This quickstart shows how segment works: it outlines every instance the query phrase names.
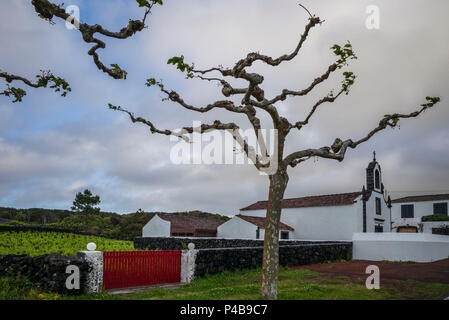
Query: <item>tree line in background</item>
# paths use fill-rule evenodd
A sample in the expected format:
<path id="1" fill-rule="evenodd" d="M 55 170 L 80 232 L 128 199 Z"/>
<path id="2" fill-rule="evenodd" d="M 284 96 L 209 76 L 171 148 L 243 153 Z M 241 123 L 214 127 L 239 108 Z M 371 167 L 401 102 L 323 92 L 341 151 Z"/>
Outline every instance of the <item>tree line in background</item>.
<path id="1" fill-rule="evenodd" d="M 29 225 L 68 229 L 77 232 L 85 232 L 120 240 L 131 240 L 138 236 L 141 236 L 143 226 L 156 214 L 166 214 L 163 212 L 145 212 L 140 209 L 136 212 L 122 215 L 112 212 L 102 212 L 97 206 L 100 202 L 100 196 L 93 196 L 89 189 L 77 194 L 73 203 L 72 211 L 66 210 L 34 208 L 28 209 L 20 209 L 0 207 L 0 224 L 15 225 Z M 221 219 L 225 221 L 229 218 L 221 215 L 198 211 L 180 212 L 170 214 L 185 215 Z"/>

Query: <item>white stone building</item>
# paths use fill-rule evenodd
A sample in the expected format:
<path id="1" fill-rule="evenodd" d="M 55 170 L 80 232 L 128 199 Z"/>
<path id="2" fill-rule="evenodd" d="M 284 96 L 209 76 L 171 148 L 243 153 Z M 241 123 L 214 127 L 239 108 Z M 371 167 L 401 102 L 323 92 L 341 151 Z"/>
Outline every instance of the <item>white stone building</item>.
<path id="1" fill-rule="evenodd" d="M 142 229 L 142 237 L 217 237 L 217 227 L 226 221 L 223 220 L 212 218 L 199 217 L 192 215 L 160 214 L 156 214 Z"/>
<path id="2" fill-rule="evenodd" d="M 244 239 L 264 239 L 265 217 L 250 216 L 242 215 L 236 215 L 230 220 L 221 225 L 217 229 L 217 238 Z M 280 228 L 279 239 L 291 239 L 294 228 L 281 222 L 280 224 Z"/>
<path id="3" fill-rule="evenodd" d="M 443 194 L 439 195 L 410 196 L 398 199 L 392 201 L 392 219 L 393 223 L 392 228 L 392 232 L 417 232 L 432 233 L 432 228 L 437 228 L 442 226 L 449 225 L 449 222 L 422 222 L 421 217 L 436 214 L 448 216 L 449 194 Z"/>
<path id="4" fill-rule="evenodd" d="M 281 221 L 294 229 L 289 233 L 290 239 L 319 240 L 351 240 L 355 232 L 391 232 L 391 200 L 385 196 L 380 166 L 375 157 L 366 170 L 366 185 L 358 192 L 324 195 L 287 199 L 283 199 Z M 240 210 L 240 214 L 245 216 L 262 217 L 266 216 L 267 201 L 260 201 Z M 238 230 L 243 229 L 244 221 L 235 220 L 232 236 L 239 238 L 247 235 L 243 233 L 239 235 Z"/>

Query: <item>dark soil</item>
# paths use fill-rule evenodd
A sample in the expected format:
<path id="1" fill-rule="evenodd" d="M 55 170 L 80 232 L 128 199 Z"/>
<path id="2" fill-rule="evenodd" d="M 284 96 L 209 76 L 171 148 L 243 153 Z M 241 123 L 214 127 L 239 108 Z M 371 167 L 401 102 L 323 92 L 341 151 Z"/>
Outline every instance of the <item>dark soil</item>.
<path id="1" fill-rule="evenodd" d="M 392 284 L 398 281 L 393 280 L 412 280 L 431 283 L 440 283 L 449 284 L 449 259 L 439 261 L 430 263 L 401 263 L 354 260 L 345 262 L 338 262 L 332 263 L 301 266 L 295 268 L 312 270 L 321 273 L 323 278 L 330 279 L 338 279 L 338 277 L 347 277 L 355 283 L 364 284 L 368 274 L 365 273 L 367 266 L 372 265 L 379 266 L 381 283 L 385 284 Z"/>

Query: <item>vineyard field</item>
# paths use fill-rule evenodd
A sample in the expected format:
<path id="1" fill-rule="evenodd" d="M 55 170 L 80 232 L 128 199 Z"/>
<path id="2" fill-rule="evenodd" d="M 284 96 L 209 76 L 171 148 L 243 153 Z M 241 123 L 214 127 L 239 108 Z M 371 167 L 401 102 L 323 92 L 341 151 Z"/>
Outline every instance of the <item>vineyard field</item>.
<path id="1" fill-rule="evenodd" d="M 132 241 L 113 240 L 100 237 L 74 234 L 69 233 L 47 232 L 39 232 L 30 231 L 26 232 L 0 232 L 0 255 L 14 254 L 19 255 L 25 254 L 31 256 L 35 256 L 53 253 L 58 253 L 67 256 L 76 256 L 77 252 L 85 250 L 88 243 L 93 242 L 97 245 L 97 251 L 135 251 L 134 246 Z"/>

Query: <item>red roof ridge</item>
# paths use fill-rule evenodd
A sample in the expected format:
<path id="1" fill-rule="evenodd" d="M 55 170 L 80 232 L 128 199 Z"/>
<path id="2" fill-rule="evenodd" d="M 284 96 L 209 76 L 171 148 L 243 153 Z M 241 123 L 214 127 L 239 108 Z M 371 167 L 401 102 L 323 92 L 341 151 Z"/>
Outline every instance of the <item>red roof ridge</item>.
<path id="1" fill-rule="evenodd" d="M 191 233 L 197 230 L 205 230 L 216 231 L 218 226 L 222 224 L 227 221 L 214 218 L 204 217 L 191 216 L 187 215 L 179 215 L 173 214 L 167 213 L 169 214 L 156 214 L 160 219 L 171 222 L 170 228 L 172 233 Z"/>
<path id="2" fill-rule="evenodd" d="M 294 198 L 289 198 L 283 199 L 282 206 L 284 208 L 313 207 L 324 206 L 349 205 L 352 204 L 356 198 L 362 194 L 360 190 L 359 192 L 350 192 L 344 193 L 309 196 Z M 268 200 L 259 201 L 239 210 L 245 211 L 248 210 L 255 210 L 266 209 Z"/>
<path id="3" fill-rule="evenodd" d="M 310 195 L 301 197 L 287 198 L 282 199 L 284 200 L 291 200 L 307 198 L 313 198 L 331 196 L 336 196 L 347 195 L 358 194 L 362 194 L 361 190 L 356 192 L 352 192 L 338 193 L 325 194 L 317 195 Z"/>
<path id="4" fill-rule="evenodd" d="M 392 203 L 414 202 L 427 201 L 438 201 L 449 200 L 449 194 L 435 194 L 431 195 L 426 195 L 408 196 L 392 200 Z"/>

